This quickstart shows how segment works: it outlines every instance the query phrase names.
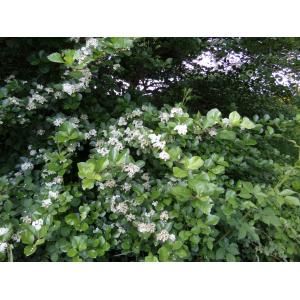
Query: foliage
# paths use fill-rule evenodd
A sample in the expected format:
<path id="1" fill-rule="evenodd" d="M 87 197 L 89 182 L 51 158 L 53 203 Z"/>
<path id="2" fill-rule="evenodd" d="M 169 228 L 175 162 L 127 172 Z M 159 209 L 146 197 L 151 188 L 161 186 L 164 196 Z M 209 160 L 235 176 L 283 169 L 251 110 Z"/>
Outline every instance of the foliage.
<path id="1" fill-rule="evenodd" d="M 0 135 L 3 142 L 0 184 L 0 260 L 19 261 L 298 261 L 300 257 L 299 243 L 300 221 L 300 159 L 299 132 L 300 114 L 294 114 L 298 94 L 293 84 L 279 88 L 272 79 L 264 83 L 265 91 L 262 96 L 259 87 L 254 85 L 250 91 L 246 91 L 244 73 L 254 67 L 260 81 L 269 71 L 275 59 L 284 68 L 296 66 L 293 56 L 297 39 L 260 40 L 238 39 L 170 39 L 91 38 L 70 41 L 56 40 L 54 45 L 71 47 L 63 50 L 58 47 L 37 57 L 30 47 L 29 63 L 38 68 L 40 77 L 35 78 L 32 70 L 27 73 L 20 67 L 19 79 L 12 77 L 6 79 L 0 90 L 1 122 Z M 243 47 L 248 62 L 243 66 L 223 71 L 211 70 L 199 71 L 198 66 L 188 72 L 181 67 L 202 51 L 215 48 L 220 58 Z M 201 103 L 200 97 L 207 97 L 219 80 L 228 91 L 215 98 L 215 102 L 208 101 Z M 177 79 L 166 87 L 149 92 L 145 79 L 160 80 L 167 84 L 169 76 Z M 270 56 L 267 46 L 273 48 L 271 55 L 262 66 L 257 64 L 261 57 Z M 236 107 L 240 111 L 233 110 L 227 100 L 236 95 Z M 267 110 L 272 100 L 278 101 L 279 108 Z M 249 98 L 256 100 L 251 110 L 247 110 Z M 284 93 L 291 105 L 279 101 Z M 210 85 L 205 84 L 200 93 L 198 87 L 210 79 Z M 223 117 L 220 108 L 226 113 L 229 117 Z M 17 54 L 12 60 L 21 59 Z M 287 55 L 294 63 L 286 60 Z M 254 43 L 261 48 L 252 47 Z"/>

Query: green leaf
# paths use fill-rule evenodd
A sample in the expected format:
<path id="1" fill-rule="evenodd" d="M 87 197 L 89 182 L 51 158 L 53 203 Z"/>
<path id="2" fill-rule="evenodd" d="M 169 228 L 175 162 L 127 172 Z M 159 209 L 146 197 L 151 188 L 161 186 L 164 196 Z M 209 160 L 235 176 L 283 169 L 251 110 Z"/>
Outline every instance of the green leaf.
<path id="1" fill-rule="evenodd" d="M 85 235 L 81 235 L 79 236 L 73 236 L 71 240 L 72 246 L 80 251 L 86 250 L 87 246 L 87 236 Z"/>
<path id="2" fill-rule="evenodd" d="M 188 181 L 188 184 L 191 189 L 196 192 L 198 196 L 212 195 L 215 191 L 217 186 L 215 184 L 204 181 L 202 181 L 197 178 L 193 178 Z"/>
<path id="3" fill-rule="evenodd" d="M 182 248 L 178 250 L 177 249 L 176 254 L 182 259 L 189 257 L 188 256 L 188 252 L 184 249 Z"/>
<path id="4" fill-rule="evenodd" d="M 229 116 L 229 120 L 230 124 L 232 127 L 239 126 L 241 117 L 238 112 L 234 111 L 230 113 Z"/>
<path id="5" fill-rule="evenodd" d="M 77 251 L 77 250 L 72 248 L 67 251 L 67 255 L 68 257 L 72 257 L 76 256 L 78 252 Z"/>
<path id="6" fill-rule="evenodd" d="M 290 196 L 296 193 L 295 191 L 289 189 L 286 189 L 282 190 L 279 194 L 282 196 Z"/>
<path id="7" fill-rule="evenodd" d="M 209 225 L 216 225 L 219 221 L 220 218 L 216 215 L 208 215 L 207 217 L 206 224 Z"/>
<path id="8" fill-rule="evenodd" d="M 57 53 L 53 53 L 47 56 L 48 60 L 52 61 L 50 62 L 60 63 L 64 63 L 64 61 L 61 55 L 62 54 L 55 52 Z"/>
<path id="9" fill-rule="evenodd" d="M 93 163 L 89 162 L 81 162 L 77 164 L 79 170 L 78 174 L 80 178 L 90 178 L 94 172 L 95 166 Z"/>
<path id="10" fill-rule="evenodd" d="M 300 201 L 297 197 L 293 196 L 285 196 L 284 199 L 285 199 L 285 203 L 291 206 L 300 206 Z"/>
<path id="11" fill-rule="evenodd" d="M 26 231 L 23 231 L 21 235 L 21 239 L 22 243 L 31 245 L 32 244 L 33 244 L 35 238 L 34 237 L 33 233 L 28 230 L 24 230 Z"/>
<path id="12" fill-rule="evenodd" d="M 87 253 L 90 258 L 96 258 L 97 256 L 97 251 L 95 250 L 89 250 Z"/>
<path id="13" fill-rule="evenodd" d="M 159 258 L 160 261 L 168 261 L 169 259 L 169 254 L 170 254 L 168 249 L 164 246 L 162 247 L 158 250 Z"/>
<path id="14" fill-rule="evenodd" d="M 83 190 L 90 189 L 92 189 L 94 187 L 94 183 L 95 183 L 94 179 L 90 179 L 86 178 L 82 180 L 82 186 Z"/>
<path id="15" fill-rule="evenodd" d="M 211 169 L 210 171 L 216 175 L 224 173 L 225 169 L 225 167 L 221 165 L 217 165 L 217 166 Z"/>
<path id="16" fill-rule="evenodd" d="M 219 248 L 216 253 L 216 260 L 223 260 L 225 255 L 225 249 L 223 248 Z"/>
<path id="17" fill-rule="evenodd" d="M 116 162 L 117 158 L 118 158 L 119 150 L 115 147 L 111 149 L 108 156 L 110 161 L 112 162 Z"/>
<path id="18" fill-rule="evenodd" d="M 190 158 L 185 158 L 184 161 L 185 168 L 189 170 L 196 170 L 200 168 L 202 165 L 203 167 L 204 161 L 200 158 L 202 157 L 196 156 L 194 156 Z"/>
<path id="19" fill-rule="evenodd" d="M 172 187 L 171 192 L 176 198 L 177 200 L 182 202 L 190 200 L 192 197 L 192 192 L 186 187 L 181 185 L 177 185 L 177 186 Z"/>
<path id="20" fill-rule="evenodd" d="M 244 117 L 242 123 L 240 125 L 241 129 L 251 129 L 255 128 L 256 125 L 248 118 L 246 117 Z"/>
<path id="21" fill-rule="evenodd" d="M 35 252 L 37 248 L 36 245 L 27 245 L 24 249 L 24 253 L 26 256 L 30 256 L 31 255 Z"/>
<path id="22" fill-rule="evenodd" d="M 116 165 L 120 166 L 119 165 L 127 164 L 129 161 L 129 151 L 130 150 L 126 149 L 120 153 L 119 154 L 116 161 Z"/>
<path id="23" fill-rule="evenodd" d="M 145 257 L 145 262 L 159 262 L 158 258 L 155 256 L 152 255 L 154 254 L 149 254 L 149 255 Z"/>
<path id="24" fill-rule="evenodd" d="M 181 169 L 177 167 L 173 167 L 173 175 L 178 178 L 183 178 L 188 176 L 188 171 Z"/>
<path id="25" fill-rule="evenodd" d="M 210 127 L 214 125 L 220 121 L 221 113 L 217 108 L 210 110 L 207 114 L 206 118 L 204 122 L 204 128 L 206 128 Z"/>
<path id="26" fill-rule="evenodd" d="M 234 140 L 236 139 L 236 135 L 235 132 L 228 130 L 227 130 L 223 129 L 225 130 L 220 130 L 217 135 L 217 139 L 218 138 L 222 140 Z"/>
<path id="27" fill-rule="evenodd" d="M 79 224 L 79 218 L 77 214 L 73 213 L 70 214 L 65 217 L 66 224 L 67 223 L 69 225 L 73 226 Z"/>
<path id="28" fill-rule="evenodd" d="M 100 172 L 107 168 L 109 164 L 109 160 L 107 158 L 103 157 L 100 158 L 92 160 L 94 164 L 95 168 L 95 172 Z"/>

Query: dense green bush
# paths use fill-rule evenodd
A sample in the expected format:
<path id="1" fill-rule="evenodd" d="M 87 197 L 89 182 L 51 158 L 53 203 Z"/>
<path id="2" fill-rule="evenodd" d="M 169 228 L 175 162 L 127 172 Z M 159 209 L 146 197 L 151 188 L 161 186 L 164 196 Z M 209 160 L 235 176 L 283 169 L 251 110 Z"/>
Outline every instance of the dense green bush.
<path id="1" fill-rule="evenodd" d="M 183 59 L 196 54 L 209 44 L 209 39 L 199 44 L 197 39 L 190 40 L 190 48 L 181 47 L 173 59 L 164 59 L 151 57 L 148 43 L 161 44 L 157 49 L 164 49 L 165 44 L 175 45 L 172 40 L 115 38 L 75 40 L 75 48 L 52 53 L 40 52 L 40 57 L 31 51 L 29 62 L 38 68 L 39 79 L 30 72 L 30 80 L 7 78 L 0 91 L 0 134 L 3 145 L 0 185 L 0 260 L 31 261 L 298 261 L 300 257 L 300 169 L 299 134 L 300 114 L 295 114 L 296 102 L 289 106 L 298 96 L 292 88 L 281 87 L 289 101 L 281 103 L 283 96 L 275 93 L 279 87 L 269 85 L 272 100 L 278 99 L 279 112 L 270 111 L 272 117 L 264 113 L 269 105 L 259 91 L 256 95 L 262 109 L 251 116 L 242 116 L 227 105 L 226 116 L 207 103 L 198 111 L 196 103 L 201 95 L 195 92 L 196 75 L 178 81 L 181 91 L 174 100 L 178 86 L 150 94 L 137 92 L 137 87 L 132 88 L 132 76 L 139 73 L 138 66 L 144 62 L 150 74 L 175 72 Z M 226 46 L 230 49 L 247 42 L 228 39 Z M 234 71 L 221 75 L 225 78 L 238 75 Z M 244 103 L 238 111 L 245 111 L 248 105 Z M 71 41 L 56 41 L 68 46 Z M 214 72 L 214 80 L 218 80 L 218 72 Z"/>

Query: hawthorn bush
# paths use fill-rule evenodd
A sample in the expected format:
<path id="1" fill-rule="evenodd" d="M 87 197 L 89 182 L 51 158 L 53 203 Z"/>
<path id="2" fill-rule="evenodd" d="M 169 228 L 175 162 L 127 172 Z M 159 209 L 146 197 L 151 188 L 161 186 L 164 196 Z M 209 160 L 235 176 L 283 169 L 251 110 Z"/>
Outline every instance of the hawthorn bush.
<path id="1" fill-rule="evenodd" d="M 169 89 L 161 87 L 149 93 L 144 79 L 139 92 L 132 74 L 139 74 L 138 65 L 147 73 L 163 78 L 167 70 L 175 76 L 181 62 L 209 45 L 213 40 L 191 40 L 188 49 L 179 43 L 181 51 L 165 59 L 149 50 L 149 43 L 153 43 L 156 49 L 169 49 L 174 40 L 117 38 L 59 40 L 47 46 L 51 50 L 58 44 L 57 52 L 35 51 L 29 47 L 28 62 L 37 68 L 36 73 L 28 69 L 28 80 L 24 79 L 26 71 L 7 77 L 9 71 L 4 68 L 5 80 L 0 90 L 2 159 L 0 185 L 0 261 L 11 261 L 298 261 L 300 257 L 300 148 L 299 143 L 300 115 L 297 111 L 297 94 L 290 86 L 279 89 L 277 85 L 268 84 L 269 94 L 261 95 L 261 89 L 256 94 L 261 107 L 255 114 L 247 110 L 250 94 L 245 94 L 247 104 L 238 101 L 235 106 L 240 112 L 230 109 L 229 103 L 208 108 L 208 103 L 198 109 L 200 96 L 195 90 L 192 74 L 188 74 Z M 223 72 L 214 70 L 212 81 L 243 74 L 243 66 L 236 66 Z M 226 46 L 230 49 L 237 47 L 236 43 L 249 45 L 245 41 L 227 39 Z M 265 115 L 270 105 L 263 99 L 273 100 L 277 110 Z M 19 57 L 3 53 L 18 61 Z M 207 73 L 200 76 L 207 77 L 212 75 Z M 223 116 L 220 110 L 225 105 Z M 66 51 L 59 47 L 69 47 Z M 181 92 L 177 93 L 179 83 Z"/>

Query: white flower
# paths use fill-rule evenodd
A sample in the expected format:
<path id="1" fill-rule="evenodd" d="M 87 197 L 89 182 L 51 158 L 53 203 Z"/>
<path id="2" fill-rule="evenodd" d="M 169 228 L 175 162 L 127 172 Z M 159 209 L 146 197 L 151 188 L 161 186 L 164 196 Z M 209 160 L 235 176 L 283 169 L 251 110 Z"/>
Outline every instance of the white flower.
<path id="1" fill-rule="evenodd" d="M 173 234 L 169 234 L 169 240 L 172 242 L 174 242 L 176 239 L 175 235 Z"/>
<path id="2" fill-rule="evenodd" d="M 133 110 L 131 116 L 133 117 L 140 116 L 144 113 L 138 108 L 137 107 L 134 111 Z"/>
<path id="3" fill-rule="evenodd" d="M 110 151 L 106 148 L 98 148 L 96 149 L 97 153 L 98 153 L 102 156 L 106 156 L 109 152 Z"/>
<path id="4" fill-rule="evenodd" d="M 179 116 L 183 115 L 183 111 L 182 108 L 175 107 L 171 109 L 171 111 L 170 116 L 173 117 L 177 115 Z"/>
<path id="5" fill-rule="evenodd" d="M 81 119 L 85 121 L 88 120 L 88 116 L 86 114 L 82 114 L 80 117 Z"/>
<path id="6" fill-rule="evenodd" d="M 132 178 L 135 174 L 136 173 L 140 171 L 140 167 L 132 163 L 128 163 L 130 164 L 124 166 L 123 169 L 123 171 L 127 172 L 129 177 Z"/>
<path id="7" fill-rule="evenodd" d="M 153 201 L 152 204 L 155 208 L 156 207 L 158 203 L 158 201 Z"/>
<path id="8" fill-rule="evenodd" d="M 160 141 L 153 144 L 154 149 L 155 148 L 163 149 L 165 147 L 166 143 L 165 141 Z"/>
<path id="9" fill-rule="evenodd" d="M 138 230 L 139 232 L 144 233 L 151 233 L 155 232 L 155 224 L 153 223 L 139 223 L 137 224 Z"/>
<path id="10" fill-rule="evenodd" d="M 146 190 L 150 190 L 151 186 L 149 182 L 147 181 L 148 182 L 144 182 L 143 185 Z"/>
<path id="11" fill-rule="evenodd" d="M 35 101 L 40 104 L 45 104 L 43 103 L 47 102 L 46 98 L 44 98 L 44 97 L 40 95 L 35 93 L 36 94 L 34 94 L 30 97 L 29 101 L 32 103 Z"/>
<path id="12" fill-rule="evenodd" d="M 160 141 L 160 139 L 161 135 L 151 134 L 148 135 L 148 136 L 151 141 L 151 143 L 155 143 L 159 141 Z"/>
<path id="13" fill-rule="evenodd" d="M 136 216 L 135 218 L 135 215 L 131 214 L 130 214 L 126 215 L 126 217 L 127 221 L 131 221 L 135 220 Z"/>
<path id="14" fill-rule="evenodd" d="M 47 208 L 52 204 L 52 203 L 51 199 L 46 199 L 42 201 L 42 207 Z"/>
<path id="15" fill-rule="evenodd" d="M 59 192 L 55 191 L 57 192 L 49 191 L 49 197 L 52 198 L 57 199 L 58 198 Z"/>
<path id="16" fill-rule="evenodd" d="M 75 86 L 69 83 L 64 83 L 63 86 L 63 91 L 70 95 L 71 95 L 76 91 Z"/>
<path id="17" fill-rule="evenodd" d="M 89 132 L 90 136 L 96 136 L 97 135 L 97 131 L 95 129 L 91 129 Z"/>
<path id="18" fill-rule="evenodd" d="M 139 120 L 135 120 L 131 123 L 135 126 L 134 127 L 138 128 L 142 128 L 143 126 L 143 121 Z"/>
<path id="19" fill-rule="evenodd" d="M 166 143 L 167 142 L 163 141 L 160 140 L 161 136 L 162 135 L 149 134 L 148 136 L 151 142 L 153 147 L 156 148 L 163 149 L 165 147 Z"/>
<path id="20" fill-rule="evenodd" d="M 19 233 L 14 234 L 12 236 L 12 240 L 18 243 L 19 241 L 20 243 L 21 238 Z"/>
<path id="21" fill-rule="evenodd" d="M 32 222 L 32 226 L 37 230 L 40 230 L 41 228 L 44 223 L 45 222 L 41 219 L 39 219 L 37 220 Z"/>
<path id="22" fill-rule="evenodd" d="M 165 242 L 169 240 L 171 241 L 175 241 L 175 235 L 173 234 L 168 234 L 170 233 L 166 230 L 162 230 L 161 232 L 156 235 L 156 238 L 158 241 Z"/>
<path id="23" fill-rule="evenodd" d="M 1 242 L 0 245 L 0 252 L 3 253 L 4 253 L 7 248 L 8 244 L 5 242 Z"/>
<path id="24" fill-rule="evenodd" d="M 107 187 L 112 188 L 116 186 L 116 184 L 115 180 L 112 179 L 107 181 L 103 184 Z"/>
<path id="25" fill-rule="evenodd" d="M 21 219 L 23 223 L 27 223 L 27 224 L 31 223 L 31 218 L 28 216 L 24 216 L 22 217 L 21 218 Z"/>
<path id="26" fill-rule="evenodd" d="M 166 123 L 169 121 L 170 117 L 170 115 L 169 114 L 165 112 L 161 112 L 159 117 L 161 122 Z"/>
<path id="27" fill-rule="evenodd" d="M 125 182 L 122 187 L 123 190 L 127 192 L 131 190 L 132 185 L 126 182 Z"/>
<path id="28" fill-rule="evenodd" d="M 37 153 L 36 150 L 31 150 L 30 153 L 31 156 L 37 155 L 35 154 Z"/>
<path id="29" fill-rule="evenodd" d="M 93 233 L 97 233 L 101 231 L 100 230 L 97 226 L 93 231 Z"/>
<path id="30" fill-rule="evenodd" d="M 40 129 L 38 130 L 37 131 L 37 135 L 42 135 L 40 136 L 44 135 L 45 131 L 46 130 Z"/>
<path id="31" fill-rule="evenodd" d="M 211 128 L 210 130 L 209 128 L 208 134 L 213 137 L 214 136 L 218 135 L 217 134 L 217 132 L 215 128 Z"/>
<path id="32" fill-rule="evenodd" d="M 161 212 L 160 216 L 160 220 L 163 221 L 167 221 L 169 218 L 168 212 L 166 211 L 162 211 L 164 212 Z"/>
<path id="33" fill-rule="evenodd" d="M 86 43 L 86 46 L 89 47 L 97 48 L 99 44 L 98 40 L 95 38 L 89 38 Z"/>
<path id="34" fill-rule="evenodd" d="M 159 158 L 165 161 L 169 160 L 170 158 L 170 156 L 167 152 L 163 151 L 159 154 Z"/>
<path id="35" fill-rule="evenodd" d="M 156 212 L 152 209 L 148 212 L 144 213 L 145 216 L 149 218 L 151 218 L 155 213 Z"/>
<path id="36" fill-rule="evenodd" d="M 187 126 L 186 124 L 182 124 L 180 125 L 176 125 L 174 129 L 174 130 L 178 132 L 179 135 L 186 135 L 187 131 Z"/>
<path id="37" fill-rule="evenodd" d="M 5 227 L 1 227 L 0 230 L 0 236 L 2 236 L 8 233 L 9 232 L 9 228 Z"/>
<path id="38" fill-rule="evenodd" d="M 53 121 L 54 126 L 59 126 L 64 123 L 64 119 L 59 117 L 57 118 Z"/>
<path id="39" fill-rule="evenodd" d="M 128 210 L 128 205 L 126 203 L 122 202 L 118 204 L 117 204 L 115 208 L 115 211 L 123 214 L 126 214 Z"/>
<path id="40" fill-rule="evenodd" d="M 127 124 L 127 122 L 124 117 L 120 117 L 118 121 L 118 126 L 126 126 Z"/>
<path id="41" fill-rule="evenodd" d="M 97 131 L 94 129 L 91 130 L 87 133 L 85 133 L 85 139 L 89 139 L 93 136 L 96 136 L 97 135 Z"/>
<path id="42" fill-rule="evenodd" d="M 33 164 L 29 162 L 26 162 L 21 165 L 21 170 L 24 171 L 28 170 L 32 170 L 34 166 L 33 165 Z"/>
<path id="43" fill-rule="evenodd" d="M 225 127 L 228 127 L 230 122 L 228 118 L 224 118 L 223 117 L 222 122 Z"/>
<path id="44" fill-rule="evenodd" d="M 58 176 L 54 178 L 53 181 L 58 184 L 62 183 L 63 181 L 63 177 L 59 176 Z"/>
<path id="45" fill-rule="evenodd" d="M 148 173 L 144 173 L 141 177 L 143 180 L 148 181 L 150 180 L 149 174 Z"/>

